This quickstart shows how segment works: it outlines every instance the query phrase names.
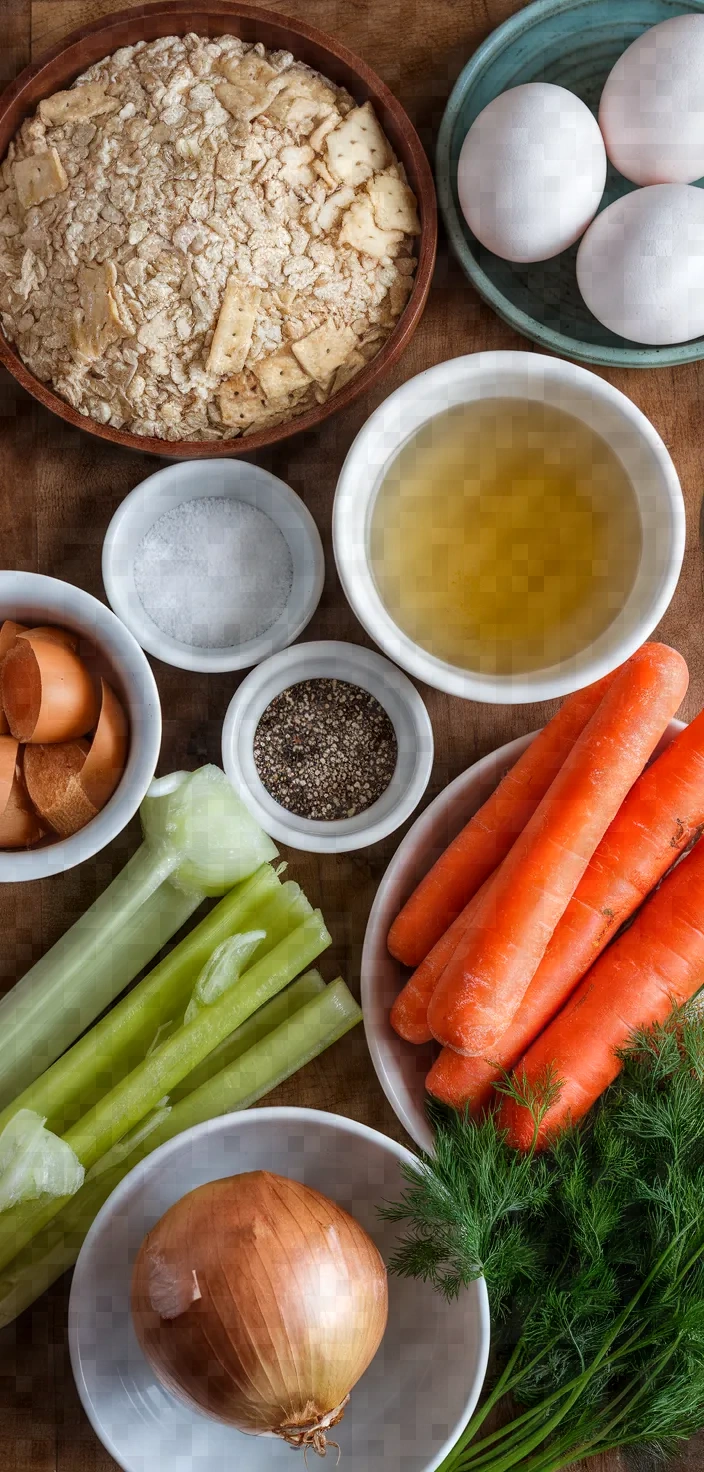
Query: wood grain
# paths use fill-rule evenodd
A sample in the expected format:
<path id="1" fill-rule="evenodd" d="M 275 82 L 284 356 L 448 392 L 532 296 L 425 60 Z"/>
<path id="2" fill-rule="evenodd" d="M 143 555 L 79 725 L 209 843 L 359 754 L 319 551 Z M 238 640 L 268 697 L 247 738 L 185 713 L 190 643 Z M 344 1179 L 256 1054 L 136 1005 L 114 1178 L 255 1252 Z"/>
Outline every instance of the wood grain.
<path id="1" fill-rule="evenodd" d="M 128 491 L 160 466 L 157 460 L 96 441 L 59 422 L 2 376 L 0 387 L 0 565 L 55 573 L 101 596 L 100 547 L 110 516 Z M 351 440 L 374 407 L 397 385 L 437 361 L 476 350 L 529 347 L 482 305 L 442 246 L 426 315 L 409 348 L 383 384 L 314 431 L 258 456 L 258 461 L 290 483 L 310 507 L 324 540 L 328 572 L 321 606 L 305 637 L 368 642 L 345 601 L 334 571 L 330 537 L 330 512 L 337 475 Z M 489 31 L 519 6 L 512 0 L 296 0 L 278 0 L 277 9 L 332 33 L 374 67 L 407 108 L 429 152 L 450 89 L 466 58 Z M 0 1338 L 0 1472 L 107 1472 L 115 1466 L 96 1440 L 78 1405 L 68 1362 L 65 1333 L 67 1285 L 64 1281 Z M 701 435 L 704 364 L 669 369 L 602 373 L 648 415 L 669 446 L 682 481 L 688 516 L 687 554 L 679 587 L 658 634 L 681 650 L 690 662 L 691 686 L 682 714 L 690 718 L 704 703 L 704 629 L 699 518 L 702 483 Z M 135 824 L 107 852 L 72 873 L 37 886 L 4 886 L 0 894 L 0 980 L 8 986 L 71 922 L 120 867 L 139 838 Z M 323 967 L 329 978 L 339 969 L 357 989 L 362 938 L 375 887 L 402 833 L 371 850 L 331 859 L 290 853 L 290 872 L 323 909 L 336 942 Z M 498 745 L 545 722 L 552 706 L 493 707 L 474 705 L 422 688 L 435 729 L 436 761 L 428 799 L 469 764 Z M 337 1110 L 402 1139 L 402 1133 L 376 1082 L 359 1029 L 271 1097 L 271 1101 Z M 219 757 L 220 724 L 238 678 L 192 676 L 155 664 L 164 712 L 163 770 Z M 4 67 L 8 77 L 34 56 L 78 26 L 125 6 L 121 0 L 4 0 L 3 17 Z M 681 1460 L 689 1472 L 704 1465 L 704 1436 L 692 1442 Z M 618 1472 L 619 1460 L 610 1458 L 589 1464 L 593 1472 Z"/>

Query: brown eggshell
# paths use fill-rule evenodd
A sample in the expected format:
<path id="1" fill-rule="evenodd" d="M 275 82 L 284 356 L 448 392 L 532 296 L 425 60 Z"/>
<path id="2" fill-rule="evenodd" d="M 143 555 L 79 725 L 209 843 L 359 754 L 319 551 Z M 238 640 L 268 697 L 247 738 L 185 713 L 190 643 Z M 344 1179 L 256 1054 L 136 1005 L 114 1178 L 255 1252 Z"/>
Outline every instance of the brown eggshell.
<path id="1" fill-rule="evenodd" d="M 1 673 L 2 702 L 11 732 L 19 742 L 36 744 L 55 743 L 74 740 L 85 735 L 96 725 L 99 707 L 95 687 L 88 671 L 79 656 L 64 644 L 39 634 L 22 633 L 15 641 L 5 658 Z"/>
<path id="2" fill-rule="evenodd" d="M 10 796 L 15 776 L 15 771 L 18 759 L 19 745 L 10 735 L 1 735 L 0 740 L 0 817 L 4 811 Z"/>
<path id="3" fill-rule="evenodd" d="M 29 848 L 44 835 L 45 829 L 33 808 L 29 799 L 20 766 L 16 765 L 8 798 L 0 814 L 0 850 L 13 850 Z"/>
<path id="4" fill-rule="evenodd" d="M 78 645 L 78 636 L 71 632 L 62 628 L 51 626 L 38 626 L 27 631 L 33 636 L 41 636 L 41 637 L 62 645 L 70 649 L 75 650 Z"/>
<path id="5" fill-rule="evenodd" d="M 118 786 L 125 768 L 128 746 L 128 723 L 123 707 L 109 684 L 101 678 L 101 707 L 97 726 L 89 752 L 79 778 L 83 790 L 88 800 L 96 810 L 102 809 Z"/>
<path id="6" fill-rule="evenodd" d="M 5 657 L 18 634 L 26 631 L 26 627 L 11 620 L 5 620 L 0 627 L 0 671 Z M 0 736 L 9 733 L 9 725 L 0 701 Z"/>
<path id="7" fill-rule="evenodd" d="M 80 775 L 85 763 L 89 748 L 85 740 L 64 743 L 27 745 L 24 752 L 23 769 L 28 794 L 39 816 L 62 838 L 67 838 L 85 826 L 96 814 L 97 810 L 89 801 L 80 782 Z"/>

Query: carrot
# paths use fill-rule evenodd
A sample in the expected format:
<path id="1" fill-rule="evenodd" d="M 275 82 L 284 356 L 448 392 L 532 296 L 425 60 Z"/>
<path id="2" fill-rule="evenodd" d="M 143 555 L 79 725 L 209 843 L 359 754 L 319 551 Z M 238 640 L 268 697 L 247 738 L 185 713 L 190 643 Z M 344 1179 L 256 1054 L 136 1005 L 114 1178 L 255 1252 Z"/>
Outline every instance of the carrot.
<path id="1" fill-rule="evenodd" d="M 558 923 L 597 846 L 683 698 L 688 682 L 686 662 L 668 646 L 649 644 L 642 647 L 620 671 L 480 903 L 465 934 L 442 975 L 428 1008 L 428 1024 L 438 1041 L 468 1055 L 483 1054 L 495 1045 L 514 1017 Z"/>
<path id="2" fill-rule="evenodd" d="M 393 1003 L 390 1015 L 391 1025 L 400 1037 L 414 1044 L 421 1044 L 432 1040 L 432 1035 L 428 1023 L 428 1006 L 440 977 L 466 930 L 482 897 L 492 880 L 490 876 L 461 912 L 414 972 Z"/>
<path id="3" fill-rule="evenodd" d="M 571 1121 L 579 1120 L 618 1074 L 622 1065 L 615 1051 L 627 1043 L 633 1031 L 666 1019 L 673 1006 L 686 1002 L 704 983 L 704 929 L 701 922 L 704 903 L 704 841 L 700 841 L 686 858 L 674 868 L 644 906 L 632 924 L 597 961 L 564 1008 L 528 1050 L 515 1077 L 534 1086 L 549 1065 L 564 1083 L 558 1100 L 549 1108 L 539 1129 L 538 1144 L 544 1144 Z M 528 1148 L 534 1135 L 530 1111 L 506 1097 L 499 1112 L 500 1122 L 507 1129 L 509 1142 L 519 1148 Z"/>
<path id="4" fill-rule="evenodd" d="M 631 916 L 704 824 L 704 715 L 703 711 L 642 775 L 634 785 L 593 856 L 555 932 L 511 1024 L 493 1048 L 491 1057 L 464 1058 L 444 1048 L 426 1079 L 429 1092 L 450 1105 L 481 1110 L 492 1100 L 494 1083 L 511 1069 L 572 993 L 576 985 L 626 920 Z"/>
<path id="5" fill-rule="evenodd" d="M 417 967 L 508 852 L 550 786 L 564 760 L 595 711 L 617 672 L 613 672 L 594 684 L 568 697 L 555 715 L 506 774 L 492 794 L 435 862 L 396 917 L 389 932 L 387 945 L 392 955 L 408 967 Z"/>

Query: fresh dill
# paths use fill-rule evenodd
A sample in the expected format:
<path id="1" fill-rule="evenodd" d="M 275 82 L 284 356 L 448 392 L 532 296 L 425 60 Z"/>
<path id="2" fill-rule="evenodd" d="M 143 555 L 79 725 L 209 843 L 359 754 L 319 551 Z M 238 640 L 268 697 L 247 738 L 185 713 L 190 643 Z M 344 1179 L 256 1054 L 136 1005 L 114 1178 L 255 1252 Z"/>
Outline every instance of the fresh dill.
<path id="1" fill-rule="evenodd" d="M 692 1005 L 662 1024 L 636 1035 L 623 1056 L 623 1071 L 588 1117 L 543 1154 L 517 1152 L 507 1145 L 494 1111 L 481 1121 L 435 1108 L 436 1153 L 404 1171 L 406 1187 L 400 1201 L 383 1208 L 383 1215 L 405 1228 L 390 1269 L 401 1276 L 424 1278 L 450 1299 L 481 1274 L 486 1279 L 497 1343 L 496 1370 L 486 1398 L 443 1464 L 440 1472 L 557 1472 L 578 1459 L 617 1448 L 646 1448 L 663 1455 L 704 1426 L 704 1019 Z M 501 1087 L 529 1107 L 537 1125 L 560 1083 L 548 1077 L 526 1098 L 524 1083 L 506 1080 Z M 486 1430 L 488 1414 L 503 1401 L 513 1412 L 498 1430 Z"/>

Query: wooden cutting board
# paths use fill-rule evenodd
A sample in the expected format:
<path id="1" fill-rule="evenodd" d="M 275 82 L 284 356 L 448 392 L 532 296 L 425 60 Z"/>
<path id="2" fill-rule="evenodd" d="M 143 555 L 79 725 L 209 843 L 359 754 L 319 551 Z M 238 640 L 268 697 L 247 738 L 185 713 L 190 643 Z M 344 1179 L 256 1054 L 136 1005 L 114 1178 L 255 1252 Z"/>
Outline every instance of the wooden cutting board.
<path id="1" fill-rule="evenodd" d="M 158 461 L 105 445 L 61 424 L 26 396 L 4 373 L 0 378 L 0 567 L 38 571 L 67 579 L 102 597 L 100 546 L 111 515 L 128 491 L 160 466 Z M 476 350 L 531 348 L 481 304 L 441 242 L 435 281 L 423 321 L 412 344 L 382 388 L 324 424 L 318 433 L 295 438 L 260 460 L 306 500 L 324 539 L 328 571 L 323 601 L 305 636 L 368 642 L 346 603 L 334 571 L 330 537 L 331 506 L 338 471 L 355 433 L 382 398 L 409 377 L 443 359 Z M 276 8 L 333 34 L 373 65 L 407 108 L 430 155 L 447 96 L 464 62 L 488 32 L 519 7 L 514 0 L 277 0 Z M 71 1378 L 66 1342 L 67 1279 L 63 1280 L 14 1326 L 0 1333 L 0 1472 L 107 1472 L 116 1465 L 99 1445 L 80 1408 Z M 703 462 L 702 441 L 704 363 L 654 371 L 597 371 L 632 398 L 655 425 L 673 455 L 687 501 L 688 543 L 680 586 L 658 633 L 687 657 L 692 678 L 683 716 L 689 719 L 704 705 L 704 610 L 699 525 Z M 4 886 L 0 892 L 0 981 L 7 988 L 79 915 L 117 872 L 139 840 L 135 823 L 107 852 L 65 876 L 28 886 Z M 288 853 L 291 874 L 323 910 L 336 944 L 324 963 L 328 978 L 340 971 L 356 990 L 365 923 L 377 884 L 401 834 L 369 851 L 333 858 Z M 359 1029 L 266 1100 L 342 1112 L 402 1140 L 403 1135 L 376 1082 Z M 428 800 L 458 773 L 490 749 L 544 723 L 553 706 L 496 707 L 472 705 L 423 688 L 434 727 L 437 756 Z M 220 726 L 238 676 L 198 677 L 155 664 L 165 718 L 162 770 L 219 760 Z M 3 85 L 40 52 L 78 26 L 125 7 L 123 0 L 3 0 L 0 78 Z M 679 1464 L 693 1472 L 704 1465 L 704 1434 L 689 1445 Z M 590 1463 L 595 1472 L 617 1472 L 621 1462 L 616 1456 Z"/>

